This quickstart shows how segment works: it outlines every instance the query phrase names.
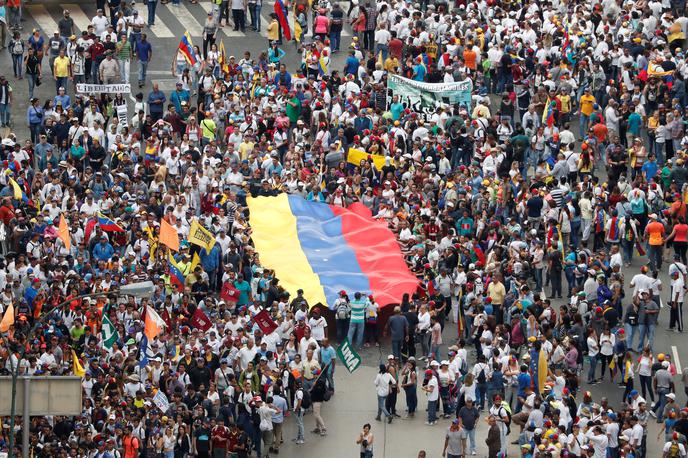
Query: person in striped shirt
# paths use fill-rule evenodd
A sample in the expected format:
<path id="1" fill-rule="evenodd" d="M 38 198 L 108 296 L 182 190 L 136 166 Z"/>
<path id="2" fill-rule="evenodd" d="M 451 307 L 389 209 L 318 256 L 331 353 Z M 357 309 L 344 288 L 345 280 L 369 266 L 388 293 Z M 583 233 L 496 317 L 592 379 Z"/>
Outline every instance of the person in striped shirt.
<path id="1" fill-rule="evenodd" d="M 368 301 L 367 296 L 363 295 L 359 292 L 354 293 L 354 300 L 350 301 L 351 313 L 349 329 L 347 338 L 350 343 L 356 347 L 361 347 L 363 343 L 363 338 L 365 323 L 366 310 L 369 304 Z M 357 339 L 354 345 L 354 337 Z"/>

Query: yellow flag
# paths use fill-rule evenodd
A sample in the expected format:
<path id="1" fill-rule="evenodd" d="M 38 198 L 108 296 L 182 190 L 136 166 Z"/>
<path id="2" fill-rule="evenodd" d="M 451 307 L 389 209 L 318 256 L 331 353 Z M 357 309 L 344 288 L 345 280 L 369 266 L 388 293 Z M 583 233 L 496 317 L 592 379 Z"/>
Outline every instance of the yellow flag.
<path id="1" fill-rule="evenodd" d="M 188 238 L 189 243 L 192 243 L 202 247 L 209 253 L 213 247 L 215 243 L 215 239 L 211 232 L 206 229 L 199 223 L 198 219 L 194 219 L 192 222 Z"/>
<path id="2" fill-rule="evenodd" d="M 13 194 L 14 199 L 18 200 L 22 200 L 23 195 L 23 191 L 19 185 L 15 180 L 10 177 L 9 176 L 9 181 L 13 189 Z"/>
<path id="3" fill-rule="evenodd" d="M 366 151 L 350 147 L 348 150 L 347 158 L 347 162 L 356 166 L 360 165 L 361 160 L 367 160 L 369 156 L 373 161 L 377 170 L 381 170 L 385 163 L 385 156 L 380 155 L 376 154 L 370 154 Z"/>
<path id="4" fill-rule="evenodd" d="M 220 70 L 223 72 L 227 72 L 228 71 L 228 67 L 226 50 L 222 39 L 220 43 L 218 50 L 218 62 L 220 66 Z"/>
<path id="5" fill-rule="evenodd" d="M 73 349 L 72 351 L 73 367 L 74 376 L 75 375 L 81 377 L 85 377 L 85 371 L 83 367 L 79 361 L 77 356 Z"/>
<path id="6" fill-rule="evenodd" d="M 0 332 L 7 332 L 14 323 L 14 315 L 15 313 L 13 304 L 10 304 L 5 312 L 4 316 L 0 322 Z"/>
<path id="7" fill-rule="evenodd" d="M 198 252 L 195 252 L 192 258 L 190 270 L 190 272 L 194 272 L 195 268 L 200 264 L 200 256 L 199 258 Z"/>
<path id="8" fill-rule="evenodd" d="M 61 217 L 58 229 L 58 236 L 64 243 L 67 250 L 71 250 L 71 238 L 68 226 L 64 215 L 61 215 Z"/>
<path id="9" fill-rule="evenodd" d="M 294 32 L 294 38 L 297 43 L 300 43 L 303 32 L 302 27 L 297 19 L 296 10 L 296 8 L 293 8 L 293 12 Z"/>

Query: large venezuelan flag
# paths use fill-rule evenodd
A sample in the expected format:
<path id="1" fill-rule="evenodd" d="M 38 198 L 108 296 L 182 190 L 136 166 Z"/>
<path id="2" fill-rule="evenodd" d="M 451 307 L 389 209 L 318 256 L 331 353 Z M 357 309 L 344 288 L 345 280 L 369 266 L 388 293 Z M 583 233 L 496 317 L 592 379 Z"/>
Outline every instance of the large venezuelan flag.
<path id="1" fill-rule="evenodd" d="M 385 224 L 372 218 L 368 209 L 359 203 L 347 208 L 307 201 L 301 197 L 282 194 L 276 197 L 249 198 L 250 222 L 253 231 L 252 236 L 263 265 L 275 271 L 281 285 L 293 295 L 300 287 L 311 305 L 322 303 L 332 307 L 341 289 L 352 295 L 356 292 L 372 294 L 380 305 L 400 303 L 404 293 L 412 294 L 416 289 L 418 281 L 406 265 L 395 237 Z"/>

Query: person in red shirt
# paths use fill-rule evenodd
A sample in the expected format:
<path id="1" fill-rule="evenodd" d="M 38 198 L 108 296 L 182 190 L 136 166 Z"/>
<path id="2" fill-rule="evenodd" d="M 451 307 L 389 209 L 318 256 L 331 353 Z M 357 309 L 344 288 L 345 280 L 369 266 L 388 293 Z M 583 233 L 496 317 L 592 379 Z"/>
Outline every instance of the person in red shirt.
<path id="1" fill-rule="evenodd" d="M 222 422 L 215 424 L 215 420 L 211 420 L 211 424 L 213 424 L 211 431 L 211 437 L 213 456 L 226 456 L 228 448 L 231 451 L 231 445 L 230 441 L 231 437 L 230 430 Z"/>
<path id="2" fill-rule="evenodd" d="M 14 208 L 9 197 L 3 199 L 2 204 L 0 207 L 0 220 L 8 227 L 10 222 L 15 216 Z"/>

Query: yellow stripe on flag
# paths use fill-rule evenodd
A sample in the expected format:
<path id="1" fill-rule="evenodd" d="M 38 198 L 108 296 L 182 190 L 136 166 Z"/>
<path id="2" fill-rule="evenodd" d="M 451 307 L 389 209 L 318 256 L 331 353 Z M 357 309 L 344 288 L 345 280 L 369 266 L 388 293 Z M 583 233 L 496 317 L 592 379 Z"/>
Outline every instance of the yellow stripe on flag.
<path id="1" fill-rule="evenodd" d="M 297 221 L 291 210 L 286 193 L 275 197 L 265 197 L 251 198 L 247 200 L 251 216 L 252 238 L 255 244 L 256 250 L 261 255 L 261 264 L 275 270 L 275 275 L 284 289 L 294 295 L 298 289 L 302 289 L 309 304 L 313 305 L 318 303 L 327 304 L 325 293 L 318 276 L 313 270 L 301 246 L 297 232 Z"/>

